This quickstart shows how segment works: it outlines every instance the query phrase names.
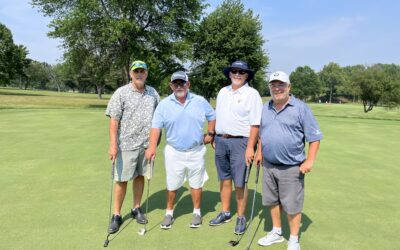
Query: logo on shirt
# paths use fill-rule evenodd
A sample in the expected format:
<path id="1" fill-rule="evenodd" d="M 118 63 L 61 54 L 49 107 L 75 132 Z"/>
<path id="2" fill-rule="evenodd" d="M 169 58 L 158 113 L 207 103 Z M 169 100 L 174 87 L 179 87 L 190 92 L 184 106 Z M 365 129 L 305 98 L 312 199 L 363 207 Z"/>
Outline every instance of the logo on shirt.
<path id="1" fill-rule="evenodd" d="M 322 133 L 318 130 L 315 130 L 315 135 L 318 135 Z"/>

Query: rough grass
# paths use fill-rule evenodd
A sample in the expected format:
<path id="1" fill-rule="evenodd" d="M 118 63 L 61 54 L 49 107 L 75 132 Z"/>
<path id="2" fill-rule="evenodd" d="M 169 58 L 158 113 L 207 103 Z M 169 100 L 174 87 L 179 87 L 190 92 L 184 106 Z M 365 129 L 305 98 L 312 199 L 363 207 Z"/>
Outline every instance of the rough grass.
<path id="1" fill-rule="evenodd" d="M 31 99 L 16 100 L 16 97 L 26 96 L 24 91 L 0 89 L 0 168 L 2 173 L 0 177 L 1 231 L 0 249 L 101 249 L 106 235 L 108 214 L 110 175 L 110 163 L 107 159 L 108 136 L 107 119 L 102 108 L 87 108 L 98 104 L 95 95 L 38 92 L 37 96 L 28 95 Z M 400 161 L 400 110 L 386 110 L 378 107 L 368 114 L 363 113 L 361 105 L 337 105 L 313 104 L 312 108 L 321 126 L 324 136 L 314 171 L 306 177 L 306 197 L 303 219 L 301 244 L 303 249 L 400 249 L 400 243 L 396 240 L 400 225 L 400 201 L 398 197 L 400 169 L 397 165 Z M 204 189 L 202 208 L 205 223 L 201 228 L 193 230 L 188 227 L 191 217 L 191 199 L 187 184 L 179 190 L 175 212 L 176 220 L 171 230 L 163 231 L 157 226 L 163 217 L 165 206 L 165 173 L 162 154 L 163 141 L 155 164 L 155 174 L 150 184 L 150 199 L 148 233 L 143 237 L 136 234 L 142 226 L 129 219 L 132 192 L 128 192 L 123 210 L 126 219 L 120 233 L 111 237 L 109 249 L 232 249 L 226 243 L 237 238 L 233 235 L 234 221 L 219 227 L 211 228 L 206 223 L 220 211 L 219 188 L 213 158 L 213 150 L 209 148 L 206 156 L 207 168 L 210 178 Z M 250 248 L 260 249 L 255 242 L 271 228 L 271 220 L 266 209 L 261 208 L 261 197 L 258 191 L 252 233 L 255 237 Z M 236 249 L 245 249 L 248 234 L 245 235 Z M 250 197 L 254 188 L 254 171 L 252 171 L 249 186 L 251 190 Z M 267 249 L 286 249 L 286 244 L 277 244 Z M 289 236 L 287 223 L 284 219 L 284 237 Z M 8 104 L 2 100 L 11 96 L 15 98 L 8 99 Z M 15 93 L 3 95 L 6 90 Z M 99 100 L 103 106 L 108 102 Z M 251 212 L 248 206 L 247 218 Z M 237 207 L 232 203 L 233 210 Z"/>

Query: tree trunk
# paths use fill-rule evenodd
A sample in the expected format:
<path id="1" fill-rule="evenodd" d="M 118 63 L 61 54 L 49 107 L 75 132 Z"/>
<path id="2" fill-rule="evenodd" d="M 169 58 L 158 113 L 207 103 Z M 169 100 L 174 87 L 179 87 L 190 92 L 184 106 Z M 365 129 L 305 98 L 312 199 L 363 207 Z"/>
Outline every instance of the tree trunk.
<path id="1" fill-rule="evenodd" d="M 101 99 L 102 99 L 102 93 L 103 87 L 98 85 L 96 85 L 97 89 L 98 98 Z"/>
<path id="2" fill-rule="evenodd" d="M 332 98 L 333 88 L 333 84 L 331 84 L 330 89 L 329 103 L 332 103 Z"/>

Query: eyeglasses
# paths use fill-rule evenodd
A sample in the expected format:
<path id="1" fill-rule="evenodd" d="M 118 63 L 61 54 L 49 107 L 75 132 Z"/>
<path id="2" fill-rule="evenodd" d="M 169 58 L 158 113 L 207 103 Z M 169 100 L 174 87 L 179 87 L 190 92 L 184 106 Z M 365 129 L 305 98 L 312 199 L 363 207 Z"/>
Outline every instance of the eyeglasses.
<path id="1" fill-rule="evenodd" d="M 172 84 L 173 87 L 176 88 L 181 87 L 181 88 L 186 86 L 187 84 L 187 82 L 185 81 L 173 81 Z"/>
<path id="2" fill-rule="evenodd" d="M 230 71 L 231 73 L 236 75 L 237 74 L 243 75 L 247 73 L 245 70 L 241 70 L 233 69 Z"/>
<path id="3" fill-rule="evenodd" d="M 286 83 L 273 84 L 269 83 L 271 84 L 268 84 L 270 88 L 277 88 L 282 89 L 287 87 L 289 85 Z"/>
<path id="4" fill-rule="evenodd" d="M 135 73 L 145 73 L 145 69 L 141 68 L 138 68 L 132 71 Z"/>

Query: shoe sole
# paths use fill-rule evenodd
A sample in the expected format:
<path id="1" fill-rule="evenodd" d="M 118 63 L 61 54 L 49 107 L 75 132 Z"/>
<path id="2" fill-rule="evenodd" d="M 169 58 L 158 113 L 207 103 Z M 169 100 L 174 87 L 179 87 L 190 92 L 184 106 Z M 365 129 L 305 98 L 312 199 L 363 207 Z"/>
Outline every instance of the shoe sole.
<path id="1" fill-rule="evenodd" d="M 198 228 L 202 225 L 200 224 L 196 224 L 198 225 L 192 224 L 190 224 L 189 227 L 192 228 Z"/>
<path id="2" fill-rule="evenodd" d="M 281 243 L 285 240 L 282 238 L 282 239 L 271 242 L 268 244 L 261 244 L 258 242 L 257 241 L 258 245 L 263 246 L 269 246 L 274 244 Z"/>
<path id="3" fill-rule="evenodd" d="M 238 232 L 234 231 L 234 234 L 239 235 L 241 235 L 245 233 L 245 231 L 241 232 Z"/>
<path id="4" fill-rule="evenodd" d="M 225 223 L 227 223 L 231 221 L 231 219 L 227 220 L 226 220 L 218 224 L 213 224 L 209 223 L 209 226 L 217 226 L 221 225 Z"/>
<path id="5" fill-rule="evenodd" d="M 160 228 L 166 230 L 171 228 L 171 225 L 166 226 L 164 225 L 160 225 Z"/>

